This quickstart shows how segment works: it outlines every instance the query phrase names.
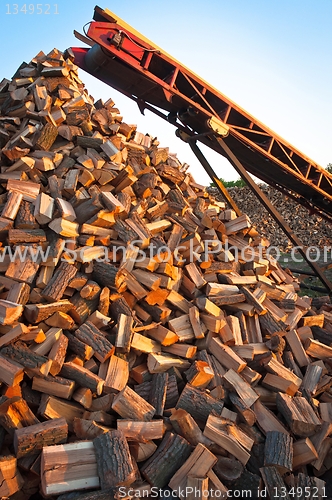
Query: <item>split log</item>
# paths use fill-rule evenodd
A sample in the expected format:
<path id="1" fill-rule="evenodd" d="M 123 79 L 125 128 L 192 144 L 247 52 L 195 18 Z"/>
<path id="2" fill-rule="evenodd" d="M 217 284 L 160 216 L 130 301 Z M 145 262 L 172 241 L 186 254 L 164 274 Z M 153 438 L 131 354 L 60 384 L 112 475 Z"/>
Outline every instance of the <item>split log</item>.
<path id="1" fill-rule="evenodd" d="M 138 441 L 145 442 L 150 441 L 154 439 L 162 439 L 164 434 L 164 425 L 163 420 L 155 420 L 148 422 L 142 422 L 123 419 L 117 421 L 117 429 L 121 431 L 124 435 L 128 441 Z"/>
<path id="2" fill-rule="evenodd" d="M 246 367 L 247 363 L 243 360 L 228 346 L 223 344 L 219 338 L 213 337 L 209 345 L 209 350 L 218 360 L 223 366 L 229 369 L 233 369 L 236 372 L 240 372 Z"/>
<path id="3" fill-rule="evenodd" d="M 43 321 L 51 316 L 57 312 L 62 312 L 66 313 L 73 308 L 73 304 L 68 300 L 65 299 L 60 301 L 49 304 L 27 304 L 24 309 L 24 315 L 28 322 L 35 324 L 39 323 Z"/>
<path id="4" fill-rule="evenodd" d="M 310 363 L 307 367 L 301 386 L 301 389 L 308 391 L 308 393 L 313 394 L 315 394 L 317 387 L 322 375 L 323 369 L 322 367 L 317 365 L 311 364 Z"/>
<path id="5" fill-rule="evenodd" d="M 293 463 L 292 465 L 293 469 L 296 469 L 313 462 L 318 459 L 318 454 L 314 446 L 309 438 L 304 438 L 293 443 Z"/>
<path id="6" fill-rule="evenodd" d="M 281 363 L 275 359 L 271 356 L 271 359 L 267 358 L 263 360 L 263 363 L 266 369 L 271 373 L 279 376 L 287 380 L 299 388 L 303 380 L 288 369 Z"/>
<path id="7" fill-rule="evenodd" d="M 260 429 L 265 433 L 276 430 L 288 434 L 287 430 L 280 421 L 274 414 L 274 413 L 267 408 L 259 399 L 253 404 L 253 410 L 255 413 L 257 423 Z"/>
<path id="8" fill-rule="evenodd" d="M 183 491 L 186 485 L 187 478 L 188 476 L 201 477 L 206 477 L 207 473 L 210 471 L 217 460 L 217 457 L 213 454 L 202 444 L 198 444 L 190 455 L 180 468 L 174 475 L 169 482 L 169 486 L 173 491 L 178 492 Z"/>
<path id="9" fill-rule="evenodd" d="M 210 449 L 212 442 L 204 436 L 201 430 L 196 422 L 192 416 L 188 412 L 183 409 L 173 409 L 170 421 L 176 433 L 184 437 L 192 446 L 196 446 L 200 443 L 204 444 L 208 448 Z"/>
<path id="10" fill-rule="evenodd" d="M 238 395 L 233 392 L 230 392 L 229 395 L 230 400 L 236 411 L 240 417 L 242 421 L 246 423 L 250 426 L 254 425 L 256 421 L 256 417 L 254 412 Z"/>
<path id="11" fill-rule="evenodd" d="M 71 399 L 75 388 L 75 381 L 65 379 L 61 377 L 56 377 L 48 376 L 43 378 L 39 377 L 33 377 L 32 385 L 32 389 L 40 392 L 48 394 L 65 399 Z"/>
<path id="12" fill-rule="evenodd" d="M 144 353 L 156 353 L 160 352 L 160 347 L 159 343 L 144 336 L 138 333 L 134 332 L 131 342 L 131 348 Z"/>
<path id="13" fill-rule="evenodd" d="M 162 325 L 159 325 L 155 328 L 149 329 L 147 333 L 149 337 L 157 341 L 163 346 L 168 346 L 173 344 L 177 342 L 179 339 L 178 335 L 174 332 L 166 328 Z M 191 308 L 191 310 L 193 309 L 195 308 Z"/>
<path id="14" fill-rule="evenodd" d="M 296 397 L 292 398 L 282 393 L 278 393 L 276 401 L 278 409 L 285 419 L 289 424 L 292 431 L 295 435 L 303 437 L 309 437 L 319 430 L 321 426 L 321 422 L 312 408 L 306 399 L 302 397 Z"/>
<path id="15" fill-rule="evenodd" d="M 238 396 L 241 398 L 247 407 L 251 407 L 253 404 L 259 397 L 246 381 L 242 379 L 242 378 L 238 373 L 231 369 L 223 375 L 223 378 L 230 387 L 237 392 Z"/>
<path id="16" fill-rule="evenodd" d="M 42 491 L 44 495 L 54 495 L 82 489 L 98 488 L 101 485 L 97 471 L 96 452 L 92 441 L 82 441 L 77 443 L 70 443 L 43 448 L 41 460 L 41 481 Z"/>
<path id="17" fill-rule="evenodd" d="M 71 333 L 67 333 L 68 345 L 69 349 L 79 357 L 83 360 L 89 360 L 93 356 L 94 352 L 91 346 L 89 346 L 83 342 L 82 342 L 72 334 Z"/>
<path id="18" fill-rule="evenodd" d="M 16 396 L 11 398 L 7 398 L 0 400 L 0 423 L 3 428 L 11 435 L 13 435 L 15 430 L 20 428 L 27 427 L 34 425 L 39 423 L 39 421 L 33 413 L 29 407 L 25 400 L 18 396 Z"/>
<path id="19" fill-rule="evenodd" d="M 296 330 L 290 330 L 285 336 L 286 340 L 288 343 L 292 351 L 297 363 L 300 367 L 307 366 L 310 364 L 310 358 L 309 358 L 297 333 Z"/>
<path id="20" fill-rule="evenodd" d="M 1 217 L 5 217 L 5 218 L 14 220 L 15 219 L 20 207 L 23 198 L 23 194 L 15 191 L 11 191 L 8 195 L 7 201 L 2 211 L 1 216 Z"/>
<path id="21" fill-rule="evenodd" d="M 64 417 L 67 422 L 69 431 L 72 432 L 73 428 L 73 423 L 75 418 L 83 418 L 84 410 L 81 406 L 76 403 L 71 402 L 51 396 L 44 394 L 41 398 L 40 403 L 38 409 L 38 414 L 39 414 L 46 419 L 50 420 Z"/>
<path id="22" fill-rule="evenodd" d="M 35 343 L 31 346 L 30 350 L 34 353 L 41 355 L 47 355 L 50 351 L 52 347 L 60 337 L 62 334 L 62 330 L 63 329 L 54 327 L 55 328 L 52 328 L 48 329 L 45 335 L 45 340 L 41 343 Z"/>
<path id="23" fill-rule="evenodd" d="M 85 322 L 90 315 L 96 310 L 98 304 L 98 300 L 97 298 L 90 300 L 82 298 L 78 292 L 70 300 L 71 306 L 70 313 L 69 313 L 77 324 L 80 325 Z"/>
<path id="24" fill-rule="evenodd" d="M 9 386 L 14 386 L 19 384 L 23 380 L 24 372 L 24 367 L 18 363 L 5 357 L 5 356 L 0 355 L 0 381 L 3 382 Z"/>
<path id="25" fill-rule="evenodd" d="M 101 434 L 108 432 L 110 430 L 109 428 L 99 424 L 92 420 L 88 420 L 80 418 L 74 418 L 73 425 L 73 430 L 75 434 L 78 439 L 87 440 L 92 440 Z"/>
<path id="26" fill-rule="evenodd" d="M 73 399 L 79 403 L 86 409 L 90 409 L 92 405 L 92 392 L 89 388 L 80 388 L 76 389 L 72 396 Z"/>
<path id="27" fill-rule="evenodd" d="M 184 360 L 171 355 L 163 354 L 149 353 L 147 363 L 148 369 L 151 374 L 156 373 L 160 373 L 164 372 L 173 367 L 183 369 L 189 368 L 190 364 L 187 360 Z"/>
<path id="28" fill-rule="evenodd" d="M 308 338 L 305 342 L 304 346 L 307 354 L 317 359 L 325 359 L 331 357 L 332 357 L 332 347 L 330 347 L 316 340 Z"/>
<path id="29" fill-rule="evenodd" d="M 228 494 L 228 490 L 220 480 L 216 474 L 214 473 L 213 469 L 212 469 L 208 471 L 207 476 L 209 480 L 209 488 L 211 492 L 211 496 L 216 497 L 220 496 L 219 497 L 223 499 L 226 499 Z"/>
<path id="30" fill-rule="evenodd" d="M 207 476 L 206 478 L 191 476 L 191 475 L 187 477 L 186 487 L 187 497 L 190 500 L 194 500 L 197 496 L 202 497 L 206 495 L 206 491 L 208 491 L 208 487 L 209 479 Z"/>
<path id="31" fill-rule="evenodd" d="M 17 321 L 21 316 L 23 311 L 23 307 L 21 304 L 17 304 L 9 301 L 0 299 L 0 325 L 11 325 Z"/>
<path id="32" fill-rule="evenodd" d="M 195 387 L 203 389 L 207 387 L 209 383 L 214 377 L 214 372 L 206 361 L 196 360 L 191 366 L 185 373 L 186 378 L 188 383 Z"/>
<path id="33" fill-rule="evenodd" d="M 217 444 L 236 457 L 244 466 L 249 461 L 250 455 L 248 451 L 250 451 L 254 441 L 247 437 L 246 442 L 247 449 L 243 445 L 244 443 L 239 442 L 237 438 L 233 435 L 232 431 L 232 427 L 225 423 L 221 418 L 210 415 L 207 420 L 206 425 L 204 429 L 204 435 L 211 440 Z"/>
<path id="34" fill-rule="evenodd" d="M 127 385 L 125 388 L 116 395 L 113 401 L 112 408 L 115 411 L 123 418 L 135 420 L 139 420 L 148 421 L 152 419 L 154 415 L 156 410 L 148 403 L 136 393 Z"/>
<path id="35" fill-rule="evenodd" d="M 135 460 L 137 463 L 146 461 L 149 458 L 154 454 L 157 448 L 157 445 L 152 441 L 150 441 L 145 443 L 133 442 L 129 443 L 130 451 L 132 456 Z"/>
<path id="36" fill-rule="evenodd" d="M 20 491 L 23 486 L 24 482 L 23 478 L 20 473 L 17 467 L 17 458 L 10 455 L 0 457 L 0 479 L 1 483 L 0 488 L 0 494 L 2 498 L 7 498 L 12 496 L 16 493 Z"/>

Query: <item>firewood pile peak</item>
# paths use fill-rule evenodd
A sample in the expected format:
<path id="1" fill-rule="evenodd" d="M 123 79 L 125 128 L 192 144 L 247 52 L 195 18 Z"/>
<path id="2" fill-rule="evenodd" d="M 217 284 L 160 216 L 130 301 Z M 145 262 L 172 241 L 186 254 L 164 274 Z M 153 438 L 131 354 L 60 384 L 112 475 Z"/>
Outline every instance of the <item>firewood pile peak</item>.
<path id="1" fill-rule="evenodd" d="M 79 77 L 69 49 L 64 54 L 55 49 L 46 55 L 41 52 L 28 64 L 23 63 L 12 79 L 0 82 L 1 209 L 0 237 L 0 497 L 18 500 L 43 498 L 92 500 L 130 497 L 127 489 L 146 496 L 154 488 L 171 490 L 180 497 L 195 497 L 190 491 L 224 499 L 229 491 L 267 489 L 270 498 L 276 498 L 275 488 L 307 488 L 323 496 L 326 476 L 331 469 L 332 393 L 332 305 L 328 297 L 315 298 L 299 297 L 299 282 L 265 252 L 267 243 L 252 226 L 246 214 L 240 217 L 206 192 L 179 161 L 151 135 L 139 133 L 134 125 L 126 124 L 112 100 L 93 102 Z"/>

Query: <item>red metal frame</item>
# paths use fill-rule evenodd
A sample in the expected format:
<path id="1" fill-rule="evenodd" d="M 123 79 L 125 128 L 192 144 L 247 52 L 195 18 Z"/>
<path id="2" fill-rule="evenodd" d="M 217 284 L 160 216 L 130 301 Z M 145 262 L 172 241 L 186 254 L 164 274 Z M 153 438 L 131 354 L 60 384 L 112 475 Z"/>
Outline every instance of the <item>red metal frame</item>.
<path id="1" fill-rule="evenodd" d="M 178 127 L 193 135 L 205 133 L 209 130 L 205 122 L 212 116 L 219 118 L 229 127 L 229 135 L 224 139 L 229 148 L 239 159 L 247 170 L 263 181 L 278 188 L 294 193 L 301 204 L 320 210 L 330 221 L 332 214 L 332 175 L 307 157 L 229 99 L 172 58 L 126 27 L 113 21 L 117 20 L 99 8 L 95 8 L 95 21 L 90 24 L 87 35 L 96 44 L 90 49 L 73 48 L 76 64 L 86 71 L 107 83 L 137 102 L 142 111 L 147 108 Z M 206 135 L 199 137 L 200 141 L 220 153 L 213 140 Z M 117 39 L 119 43 L 112 43 Z"/>

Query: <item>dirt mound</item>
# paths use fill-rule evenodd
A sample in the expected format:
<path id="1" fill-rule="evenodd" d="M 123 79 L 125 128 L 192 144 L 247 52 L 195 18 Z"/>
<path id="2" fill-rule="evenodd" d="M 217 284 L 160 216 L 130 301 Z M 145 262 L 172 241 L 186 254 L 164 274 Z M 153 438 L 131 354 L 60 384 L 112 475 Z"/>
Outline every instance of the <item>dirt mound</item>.
<path id="1" fill-rule="evenodd" d="M 305 246 L 317 246 L 321 248 L 325 246 L 332 246 L 332 236 L 330 224 L 318 215 L 310 215 L 307 209 L 275 189 L 271 187 L 262 185 L 260 187 L 297 235 Z M 248 187 L 240 188 L 236 187 L 228 189 L 231 195 L 242 211 L 248 215 L 260 234 L 268 238 L 272 246 L 277 246 L 284 252 L 290 251 L 292 245 L 286 236 Z M 214 195 L 218 192 L 216 188 L 210 188 Z"/>

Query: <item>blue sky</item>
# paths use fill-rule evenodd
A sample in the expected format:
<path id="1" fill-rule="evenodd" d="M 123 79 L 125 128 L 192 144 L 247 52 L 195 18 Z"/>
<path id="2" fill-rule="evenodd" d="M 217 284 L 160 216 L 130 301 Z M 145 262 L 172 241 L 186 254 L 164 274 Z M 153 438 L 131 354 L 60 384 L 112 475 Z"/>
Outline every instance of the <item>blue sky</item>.
<path id="1" fill-rule="evenodd" d="M 100 0 L 100 7 L 110 9 L 215 87 L 307 155 L 324 167 L 332 160 L 332 67 L 331 63 L 332 33 L 331 27 L 332 11 L 332 0 L 138 0 L 117 1 L 104 3 Z M 95 1 L 85 0 L 59 0 L 51 4 L 47 15 L 47 3 L 38 4 L 42 14 L 37 14 L 37 3 L 8 3 L 0 1 L 0 14 L 2 49 L 0 53 L 0 80 L 4 77 L 10 78 L 22 61 L 28 62 L 40 50 L 47 52 L 55 47 L 62 50 L 70 46 L 83 45 L 73 35 L 74 29 L 82 32 L 82 26 L 92 19 Z M 82 71 L 81 76 L 94 99 L 112 97 L 127 123 L 137 123 L 139 131 L 156 135 L 163 146 L 169 146 L 172 152 L 177 152 L 180 161 L 190 163 L 196 182 L 207 183 L 209 179 L 187 146 L 174 136 L 175 128 L 148 112 L 143 118 L 133 102 Z M 205 148 L 205 154 L 219 175 L 228 180 L 237 178 L 237 174 L 223 158 Z"/>

